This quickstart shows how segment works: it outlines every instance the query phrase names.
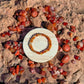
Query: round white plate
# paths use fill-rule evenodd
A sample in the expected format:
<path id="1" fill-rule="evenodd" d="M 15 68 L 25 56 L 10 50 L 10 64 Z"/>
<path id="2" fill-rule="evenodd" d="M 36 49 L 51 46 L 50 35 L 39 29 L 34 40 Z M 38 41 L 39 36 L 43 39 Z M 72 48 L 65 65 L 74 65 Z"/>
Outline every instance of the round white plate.
<path id="1" fill-rule="evenodd" d="M 34 29 L 27 33 L 25 37 L 24 36 L 23 44 L 23 48 L 25 53 L 27 57 L 31 59 L 33 61 L 43 63 L 41 62 L 45 62 L 51 60 L 56 54 L 58 50 L 58 42 L 55 35 L 50 31 L 46 29 L 42 28 L 38 28 Z M 43 54 L 38 54 L 32 51 L 29 47 L 28 42 L 29 42 L 31 37 L 33 37 L 31 36 L 37 33 L 41 33 L 49 37 L 51 41 L 52 46 L 51 46 L 50 50 L 46 52 Z M 33 40 L 32 45 L 34 49 L 34 50 L 39 51 L 43 50 L 44 49 L 48 46 L 48 41 L 47 43 L 48 40 L 43 36 L 38 36 Z"/>

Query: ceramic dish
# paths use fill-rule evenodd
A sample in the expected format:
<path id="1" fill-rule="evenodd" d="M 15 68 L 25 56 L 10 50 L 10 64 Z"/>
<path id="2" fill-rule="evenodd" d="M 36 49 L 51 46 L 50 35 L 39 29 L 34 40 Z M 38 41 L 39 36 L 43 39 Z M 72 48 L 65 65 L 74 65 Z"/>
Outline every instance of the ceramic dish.
<path id="1" fill-rule="evenodd" d="M 31 59 L 33 61 L 43 63 L 41 62 L 45 62 L 51 60 L 56 54 L 58 50 L 58 42 L 56 36 L 50 31 L 46 29 L 42 28 L 38 28 L 34 29 L 27 33 L 25 37 L 24 36 L 23 44 L 23 48 L 25 53 L 27 57 Z"/>

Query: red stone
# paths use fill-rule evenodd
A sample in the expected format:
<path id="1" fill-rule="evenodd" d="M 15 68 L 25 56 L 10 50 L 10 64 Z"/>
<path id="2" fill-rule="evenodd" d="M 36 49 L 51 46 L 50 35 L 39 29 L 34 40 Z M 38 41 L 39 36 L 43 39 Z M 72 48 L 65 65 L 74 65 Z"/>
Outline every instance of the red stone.
<path id="1" fill-rule="evenodd" d="M 82 58 L 78 57 L 80 56 L 74 55 L 74 57 L 76 60 L 80 60 Z"/>
<path id="2" fill-rule="evenodd" d="M 40 79 L 37 79 L 37 82 L 40 84 L 42 83 L 42 79 L 38 78 Z"/>
<path id="3" fill-rule="evenodd" d="M 20 67 L 21 66 L 17 65 L 15 70 L 16 74 L 19 74 L 20 68 Z"/>
<path id="4" fill-rule="evenodd" d="M 22 60 L 24 58 L 22 57 L 24 56 L 20 55 L 17 57 Z"/>
<path id="5" fill-rule="evenodd" d="M 77 31 L 76 30 L 75 26 L 70 26 L 70 30 L 73 32 Z"/>
<path id="6" fill-rule="evenodd" d="M 67 44 L 68 43 L 71 42 L 67 39 L 65 40 Z"/>
<path id="7" fill-rule="evenodd" d="M 50 21 L 52 24 L 56 23 L 56 20 L 51 18 Z"/>
<path id="8" fill-rule="evenodd" d="M 21 22 L 20 26 L 21 25 L 24 25 L 25 27 L 25 22 Z M 19 25 L 18 24 L 18 26 L 19 26 Z"/>
<path id="9" fill-rule="evenodd" d="M 50 6 L 47 6 L 47 4 L 44 8 L 46 12 L 49 12 L 50 10 Z"/>
<path id="10" fill-rule="evenodd" d="M 5 32 L 5 36 L 6 35 L 10 36 L 10 33 L 9 32 Z"/>
<path id="11" fill-rule="evenodd" d="M 25 22 L 26 20 L 27 19 L 23 16 L 18 16 L 17 20 L 20 22 Z"/>
<path id="12" fill-rule="evenodd" d="M 63 25 L 66 26 L 69 24 L 67 22 L 63 22 Z"/>
<path id="13" fill-rule="evenodd" d="M 62 66 L 65 64 L 63 63 L 58 64 L 61 66 Z"/>
<path id="14" fill-rule="evenodd" d="M 2 33 L 1 36 L 4 37 L 6 36 L 5 33 Z"/>
<path id="15" fill-rule="evenodd" d="M 77 41 L 78 40 L 78 36 L 75 36 L 73 39 L 73 41 Z"/>
<path id="16" fill-rule="evenodd" d="M 70 42 L 68 39 L 67 39 L 62 42 L 66 44 Z"/>
<path id="17" fill-rule="evenodd" d="M 61 59 L 62 63 L 68 63 L 70 59 L 70 56 L 69 55 L 65 55 L 62 59 L 62 61 Z"/>
<path id="18" fill-rule="evenodd" d="M 81 48 L 80 45 L 77 44 L 76 46 L 79 50 Z"/>
<path id="19" fill-rule="evenodd" d="M 15 53 L 15 56 L 20 55 L 20 51 L 18 49 Z"/>
<path id="20" fill-rule="evenodd" d="M 72 32 L 68 32 L 68 34 L 71 38 L 73 35 L 73 33 Z"/>
<path id="21" fill-rule="evenodd" d="M 37 11 L 33 11 L 31 14 L 31 16 L 35 18 L 36 17 L 38 16 L 38 12 Z"/>
<path id="22" fill-rule="evenodd" d="M 76 38 L 74 36 L 73 41 L 76 41 Z"/>
<path id="23" fill-rule="evenodd" d="M 75 64 L 75 60 L 71 60 L 71 63 Z"/>
<path id="24" fill-rule="evenodd" d="M 63 47 L 62 47 L 65 52 L 69 52 L 70 50 L 70 46 L 68 44 L 64 44 Z"/>
<path id="25" fill-rule="evenodd" d="M 64 76 L 67 76 L 67 72 L 65 71 L 64 70 L 61 74 Z"/>
<path id="26" fill-rule="evenodd" d="M 84 49 L 84 47 L 81 47 L 80 50 L 83 51 Z"/>
<path id="27" fill-rule="evenodd" d="M 44 83 L 46 82 L 46 78 L 44 77 L 41 78 L 43 84 Z"/>

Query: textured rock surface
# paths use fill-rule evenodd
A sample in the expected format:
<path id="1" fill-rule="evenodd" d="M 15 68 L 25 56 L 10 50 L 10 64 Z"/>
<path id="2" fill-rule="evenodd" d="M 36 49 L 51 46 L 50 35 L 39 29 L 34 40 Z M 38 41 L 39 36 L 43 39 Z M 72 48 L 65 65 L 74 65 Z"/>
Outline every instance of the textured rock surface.
<path id="1" fill-rule="evenodd" d="M 73 36 L 77 35 L 78 37 L 79 35 L 79 40 L 84 39 L 84 4 L 84 0 L 0 0 L 0 33 L 5 32 L 3 31 L 8 31 L 7 25 L 8 26 L 14 24 L 17 22 L 13 17 L 14 12 L 19 9 L 25 9 L 27 7 L 35 7 L 42 6 L 47 4 L 48 5 L 54 6 L 57 10 L 57 14 L 64 16 L 66 21 L 70 24 L 74 24 L 72 25 L 76 26 L 76 31 L 77 31 Z M 84 52 L 78 51 L 74 45 L 75 44 L 72 40 L 68 35 L 66 35 L 67 30 L 65 30 L 64 34 L 61 36 L 64 38 L 68 38 L 70 41 L 71 50 L 68 54 L 70 55 L 70 60 L 74 58 L 74 54 L 80 55 L 81 59 L 80 61 L 76 61 L 76 64 L 73 64 L 70 62 L 66 65 L 63 66 L 63 70 L 64 69 L 67 71 L 69 71 L 69 75 L 67 76 L 65 84 L 72 84 L 78 80 L 81 82 L 78 84 L 84 84 Z M 9 80 L 8 79 L 7 77 L 12 77 L 7 74 L 6 75 L 3 73 L 8 73 L 8 71 L 7 67 L 16 64 L 20 63 L 20 60 L 16 59 L 13 59 L 14 55 L 9 51 L 3 48 L 1 42 L 4 42 L 8 40 L 17 40 L 19 36 L 19 34 L 17 38 L 17 34 L 15 34 L 10 37 L 6 37 L 4 38 L 0 37 L 0 82 L 4 82 L 3 81 L 7 84 L 17 84 L 19 83 L 15 81 L 16 79 L 14 77 Z M 19 84 L 35 84 L 36 80 L 37 77 L 41 77 L 40 76 L 39 74 L 34 75 L 34 74 L 32 75 L 27 68 L 27 63 L 25 66 L 26 69 L 25 72 L 21 77 L 21 81 L 20 79 Z M 40 14 L 37 18 L 33 19 L 34 26 L 41 27 L 41 21 L 46 21 L 46 20 L 45 16 L 41 13 Z M 56 80 L 52 79 L 51 80 L 51 76 L 46 80 L 49 80 L 47 84 L 52 83 L 52 84 L 56 84 Z M 56 65 L 56 63 L 60 61 L 58 61 L 57 57 L 56 56 L 54 60 L 53 58 L 53 61 Z M 23 66 L 26 63 L 28 62 L 24 60 L 28 58 L 24 58 L 22 64 Z M 4 78 L 3 80 L 2 76 L 6 76 Z"/>

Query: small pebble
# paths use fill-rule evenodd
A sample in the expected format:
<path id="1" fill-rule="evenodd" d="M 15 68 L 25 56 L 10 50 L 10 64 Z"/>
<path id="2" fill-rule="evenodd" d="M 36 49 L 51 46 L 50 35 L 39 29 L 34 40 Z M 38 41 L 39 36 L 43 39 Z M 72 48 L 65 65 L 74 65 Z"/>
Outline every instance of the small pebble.
<path id="1" fill-rule="evenodd" d="M 75 64 L 76 63 L 75 60 L 71 60 L 71 63 Z"/>
<path id="2" fill-rule="evenodd" d="M 80 56 L 74 55 L 74 57 L 76 60 L 80 60 L 82 58 L 78 57 Z"/>
<path id="3" fill-rule="evenodd" d="M 65 52 L 69 52 L 70 51 L 70 47 L 69 44 L 64 44 L 62 48 Z"/>
<path id="4" fill-rule="evenodd" d="M 70 56 L 69 55 L 65 55 L 62 59 L 62 61 L 61 59 L 62 63 L 68 63 L 70 59 Z"/>

